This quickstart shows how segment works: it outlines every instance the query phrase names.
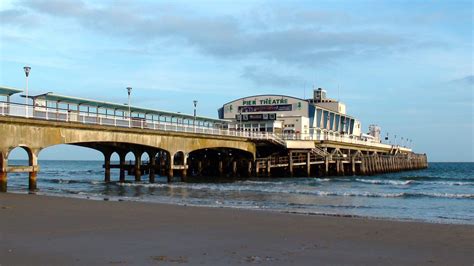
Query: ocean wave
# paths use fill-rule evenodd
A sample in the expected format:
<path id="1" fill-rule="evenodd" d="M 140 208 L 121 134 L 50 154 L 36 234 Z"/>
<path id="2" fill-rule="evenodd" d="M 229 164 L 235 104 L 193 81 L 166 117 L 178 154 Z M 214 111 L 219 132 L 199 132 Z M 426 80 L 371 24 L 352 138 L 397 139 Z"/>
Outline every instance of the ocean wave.
<path id="1" fill-rule="evenodd" d="M 96 180 L 79 180 L 61 179 L 44 179 L 44 181 L 52 183 L 61 184 L 100 184 L 104 183 L 104 182 Z"/>
<path id="2" fill-rule="evenodd" d="M 474 182 L 474 178 L 469 177 L 457 178 L 450 177 L 430 176 L 404 176 L 399 178 L 402 180 L 406 180 L 425 181 L 437 181 L 448 182 L 446 181 L 455 182 Z"/>
<path id="3" fill-rule="evenodd" d="M 428 193 L 420 192 L 422 193 L 410 192 L 389 193 L 375 192 L 364 192 L 348 191 L 344 192 L 328 191 L 324 191 L 312 189 L 303 189 L 283 187 L 269 187 L 255 186 L 233 185 L 201 184 L 176 184 L 154 183 L 153 184 L 147 183 L 116 183 L 121 186 L 136 187 L 138 186 L 145 187 L 168 188 L 179 189 L 204 190 L 222 192 L 246 192 L 269 193 L 277 193 L 303 195 L 326 196 L 359 197 L 391 198 L 413 198 L 418 197 L 441 198 L 466 199 L 474 198 L 474 194 L 464 194 L 442 193 Z"/>
<path id="4" fill-rule="evenodd" d="M 356 181 L 364 183 L 376 184 L 380 184 L 399 185 L 408 185 L 414 182 L 414 180 L 399 181 L 395 180 L 387 180 L 369 179 L 355 179 Z"/>
<path id="5" fill-rule="evenodd" d="M 318 182 L 329 182 L 334 180 L 335 179 L 327 178 L 314 178 L 314 180 L 316 180 Z"/>
<path id="6" fill-rule="evenodd" d="M 451 181 L 434 181 L 432 182 L 428 182 L 431 184 L 441 185 L 458 186 L 474 186 L 474 182 L 469 182 Z"/>
<path id="7" fill-rule="evenodd" d="M 405 195 L 405 197 L 421 197 L 440 198 L 444 198 L 463 199 L 474 199 L 474 194 L 463 194 L 443 193 L 425 193 L 421 192 L 423 193 L 404 193 Z"/>

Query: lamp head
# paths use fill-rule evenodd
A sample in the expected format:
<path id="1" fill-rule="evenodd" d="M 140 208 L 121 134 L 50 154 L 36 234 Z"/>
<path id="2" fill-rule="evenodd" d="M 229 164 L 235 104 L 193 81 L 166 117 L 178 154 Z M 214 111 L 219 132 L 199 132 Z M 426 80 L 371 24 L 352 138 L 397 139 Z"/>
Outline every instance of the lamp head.
<path id="1" fill-rule="evenodd" d="M 198 102 L 197 100 L 193 100 L 194 107 L 196 107 Z"/>
<path id="2" fill-rule="evenodd" d="M 128 95 L 130 95 L 132 90 L 132 87 L 127 87 Z"/>
<path id="3" fill-rule="evenodd" d="M 28 77 L 31 69 L 31 67 L 27 66 L 26 67 L 25 65 L 24 70 L 26 77 Z"/>

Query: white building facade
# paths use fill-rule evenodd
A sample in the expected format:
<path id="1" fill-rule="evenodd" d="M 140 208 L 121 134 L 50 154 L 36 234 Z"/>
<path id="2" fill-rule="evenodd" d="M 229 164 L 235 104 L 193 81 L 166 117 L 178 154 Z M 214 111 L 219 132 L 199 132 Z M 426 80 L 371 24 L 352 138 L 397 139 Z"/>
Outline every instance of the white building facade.
<path id="1" fill-rule="evenodd" d="M 270 132 L 283 135 L 287 138 L 323 140 L 338 137 L 357 139 L 361 139 L 361 124 L 357 119 L 346 114 L 346 108 L 344 104 L 340 102 L 326 97 L 326 90 L 319 89 L 314 91 L 313 99 L 303 99 L 290 96 L 278 95 L 257 95 L 238 99 L 225 104 L 219 110 L 219 118 L 231 121 L 229 124 L 229 129 L 259 132 Z"/>

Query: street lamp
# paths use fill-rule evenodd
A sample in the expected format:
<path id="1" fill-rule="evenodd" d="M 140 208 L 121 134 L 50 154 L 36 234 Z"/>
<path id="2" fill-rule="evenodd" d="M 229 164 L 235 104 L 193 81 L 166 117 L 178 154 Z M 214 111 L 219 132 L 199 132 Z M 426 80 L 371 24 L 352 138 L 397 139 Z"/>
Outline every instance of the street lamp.
<path id="1" fill-rule="evenodd" d="M 128 109 L 129 113 L 128 111 L 129 119 L 129 127 L 131 127 L 131 107 L 130 102 L 132 87 L 127 87 L 128 97 Z"/>
<path id="2" fill-rule="evenodd" d="M 194 110 L 194 118 L 193 122 L 194 132 L 196 132 L 196 110 L 198 101 L 197 100 L 193 100 Z"/>
<path id="3" fill-rule="evenodd" d="M 25 112 L 27 119 L 28 117 L 28 80 L 29 74 L 31 70 L 31 67 L 25 65 L 24 70 L 26 77 L 26 90 L 25 95 L 26 93 L 25 102 Z"/>

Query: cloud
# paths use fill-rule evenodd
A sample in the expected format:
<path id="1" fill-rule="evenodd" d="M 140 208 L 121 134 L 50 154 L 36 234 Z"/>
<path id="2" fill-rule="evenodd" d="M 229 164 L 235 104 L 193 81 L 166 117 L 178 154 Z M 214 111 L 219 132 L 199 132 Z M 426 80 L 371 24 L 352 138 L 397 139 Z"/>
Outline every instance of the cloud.
<path id="1" fill-rule="evenodd" d="M 472 87 L 474 84 L 474 75 L 468 75 L 464 77 L 459 79 L 452 80 L 451 83 L 453 83 L 455 85 L 463 85 Z"/>
<path id="2" fill-rule="evenodd" d="M 233 16 L 201 16 L 195 13 L 185 12 L 171 7 L 158 4 L 144 4 L 139 6 L 132 2 L 126 1 L 113 1 L 104 6 L 93 5 L 77 0 L 26 0 L 19 3 L 22 8 L 31 10 L 37 13 L 63 19 L 71 19 L 76 21 L 85 28 L 137 42 L 157 42 L 171 40 L 177 45 L 189 46 L 205 54 L 220 58 L 246 59 L 251 58 L 256 58 L 300 66 L 313 66 L 344 57 L 377 54 L 383 53 L 401 46 L 407 39 L 384 32 L 370 30 L 344 31 L 325 30 L 303 23 L 293 24 L 281 28 L 275 23 L 272 28 L 266 26 L 250 28 L 244 26 L 246 22 Z M 287 15 L 287 21 L 304 20 L 311 22 L 324 20 L 325 18 L 344 17 L 340 14 L 330 14 L 314 11 L 292 12 Z M 281 11 L 275 17 L 283 16 Z"/>
<path id="3" fill-rule="evenodd" d="M 287 88 L 300 87 L 305 82 L 300 78 L 295 76 L 278 74 L 274 72 L 267 69 L 259 68 L 255 66 L 248 66 L 244 68 L 241 77 L 251 81 L 257 85 L 262 86 L 268 86 L 278 88 L 286 87 Z"/>
<path id="4" fill-rule="evenodd" d="M 16 8 L 18 9 L 14 9 L 0 10 L 0 22 L 4 25 L 17 26 L 22 28 L 39 26 L 40 22 L 38 15 L 32 14 L 27 10 L 23 8 Z"/>

